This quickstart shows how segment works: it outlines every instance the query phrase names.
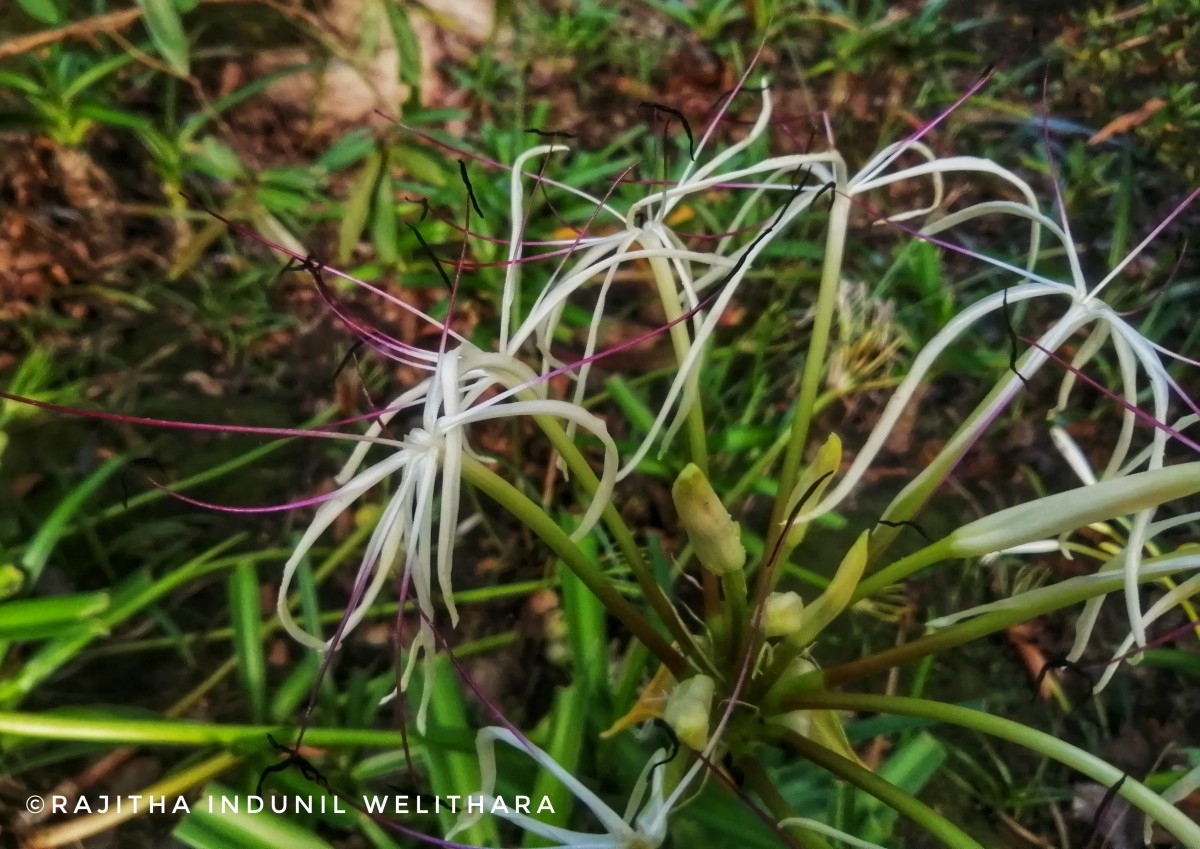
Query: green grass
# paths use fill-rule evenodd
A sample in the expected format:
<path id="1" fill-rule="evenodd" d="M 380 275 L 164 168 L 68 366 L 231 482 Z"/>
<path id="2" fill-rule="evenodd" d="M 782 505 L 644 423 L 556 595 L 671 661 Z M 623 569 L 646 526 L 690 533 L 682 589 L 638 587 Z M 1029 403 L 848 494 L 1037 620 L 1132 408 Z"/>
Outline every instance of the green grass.
<path id="1" fill-rule="evenodd" d="M 276 241 L 400 288 L 437 316 L 448 310 L 447 296 L 409 223 L 445 257 L 457 254 L 457 232 L 410 201 L 419 195 L 447 220 L 461 221 L 465 203 L 456 158 L 399 129 L 346 128 L 300 147 L 295 158 L 263 166 L 239 143 L 235 113 L 277 77 L 245 81 L 221 97 L 212 96 L 223 59 L 244 57 L 254 44 L 207 42 L 219 5 L 143 0 L 144 25 L 88 40 L 63 39 L 0 62 L 0 129 L 14 146 L 41 146 L 59 179 L 24 216 L 73 207 L 65 166 L 71 151 L 114 180 L 116 208 L 71 211 L 82 240 L 110 213 L 122 240 L 112 262 L 71 271 L 71 287 L 35 293 L 28 316 L 0 319 L 10 364 L 0 381 L 10 393 L 114 412 L 272 425 L 343 417 L 328 407 L 334 372 L 351 339 L 322 316 L 301 275 L 278 276 L 282 261 L 195 208 L 200 203 Z M 174 490 L 238 506 L 303 497 L 328 478 L 342 454 L 324 447 L 84 424 L 3 401 L 0 441 L 0 768 L 25 795 L 42 793 L 127 745 L 159 757 L 164 772 L 141 792 L 247 796 L 276 756 L 265 735 L 291 743 L 318 672 L 316 657 L 289 643 L 264 603 L 298 534 L 285 519 L 202 513 L 142 484 L 135 458 L 162 458 Z M 733 74 L 757 47 L 770 18 L 767 63 L 791 113 L 832 103 L 835 137 L 859 160 L 951 102 L 991 58 L 983 49 L 1005 21 L 953 18 L 952 4 L 823 3 L 804 13 L 767 2 L 639 3 L 499 4 L 500 19 L 520 23 L 510 46 L 498 39 L 447 72 L 469 95 L 465 108 L 406 108 L 404 122 L 506 163 L 534 139 L 523 130 L 579 115 L 580 148 L 547 172 L 569 183 L 599 187 L 635 160 L 642 178 L 660 176 L 664 142 L 636 106 L 644 98 L 673 103 L 681 79 L 673 70 L 693 51 Z M 486 518 L 471 548 L 484 567 L 456 598 L 472 626 L 454 653 L 500 667 L 522 664 L 540 693 L 501 692 L 498 698 L 540 746 L 619 796 L 645 759 L 630 743 L 603 750 L 591 742 L 619 717 L 654 668 L 646 653 L 621 647 L 609 680 L 611 621 L 568 571 L 505 520 Z M 705 368 L 722 391 L 706 398 L 714 485 L 749 514 L 763 511 L 790 394 L 802 368 L 822 236 L 804 223 L 771 259 Z M 1049 111 L 1096 129 L 1152 92 L 1143 80 L 1156 50 L 1182 51 L 1191 31 L 1167 10 L 1120 19 L 1111 8 L 1082 20 L 1082 42 L 1065 36 L 1034 62 L 1003 69 L 981 106 L 969 107 L 932 140 L 943 151 L 954 134 L 999 154 L 1018 135 L 1026 166 L 1046 176 L 1039 123 L 1041 63 L 1050 68 Z M 956 281 L 957 259 L 878 227 L 847 259 L 847 274 L 870 287 L 839 329 L 847 382 L 818 405 L 835 424 L 849 403 L 870 410 L 910 357 L 972 294 Z M 1052 137 L 1074 227 L 1098 258 L 1122 255 L 1157 220 L 1139 198 L 1197 176 L 1183 139 L 1197 122 L 1194 83 L 1171 79 L 1165 108 L 1124 144 L 1090 149 L 1081 135 Z M 328 782 L 352 796 L 409 783 L 391 713 L 377 705 L 396 683 L 387 635 L 398 611 L 393 602 L 371 610 L 371 637 L 351 645 L 317 695 L 305 742 Z M 954 811 L 978 802 L 1045 827 L 1044 800 L 1064 795 L 1069 775 L 932 727 L 875 729 L 900 736 L 878 772 L 912 795 L 932 787 Z M 226 818 L 195 812 L 179 821 L 76 820 L 73 833 L 38 824 L 45 846 L 113 829 L 122 845 L 155 845 L 168 830 L 189 847 L 412 846 L 359 815 Z M 478 785 L 473 728 L 489 721 L 445 662 L 436 668 L 429 734 L 409 741 L 426 792 L 449 796 Z M 884 843 L 908 835 L 891 810 L 861 792 L 835 791 L 812 765 L 774 764 L 768 769 L 797 811 Z M 300 570 L 292 606 L 309 632 L 331 634 L 376 510 L 362 509 L 340 539 Z M 680 826 L 719 845 L 775 845 L 760 822 L 710 784 Z M 683 441 L 648 463 L 630 510 L 653 529 L 643 547 L 662 577 L 676 528 L 662 527 L 655 499 L 684 463 Z M 589 403 L 629 419 L 625 448 L 649 425 L 661 370 L 609 378 Z M 950 657 L 905 682 L 915 697 L 927 679 L 950 702 L 1028 686 L 1017 663 L 1002 661 L 1002 682 L 955 680 L 963 658 Z M 0 30 L 23 34 L 76 21 L 89 10 L 58 0 L 25 0 L 0 11 Z M 1186 268 L 1155 300 L 1144 320 L 1161 337 L 1179 333 L 1187 351 L 1198 332 L 1170 324 L 1198 284 Z M 487 236 L 505 237 L 505 174 L 468 164 L 483 213 L 471 226 Z M 1008 362 L 996 339 L 967 340 L 946 356 L 946 376 L 959 380 Z M 849 657 L 891 644 L 896 631 L 858 614 L 832 639 L 831 655 Z M 466 277 L 461 295 L 482 317 L 474 339 L 487 348 L 502 272 L 492 268 Z M 628 579 L 628 564 L 611 537 L 597 533 L 587 554 L 609 574 Z M 1172 681 L 1196 677 L 1190 653 L 1159 648 L 1146 659 Z M 323 59 L 330 41 L 274 16 L 272 26 Z M 796 588 L 827 583 L 835 562 L 788 564 Z M 533 770 L 522 778 L 560 800 L 560 825 L 574 822 L 570 795 Z M 945 591 L 971 604 L 990 592 L 973 572 Z M 587 204 L 556 193 L 553 200 L 565 221 L 587 220 Z M 270 776 L 271 785 L 307 795 L 313 787 L 294 770 Z M 694 214 L 722 221 L 737 200 L 729 192 Z M 997 231 L 987 252 L 1015 256 L 1020 238 Z M 974 493 L 1002 499 L 1011 482 L 966 481 Z M 563 343 L 576 343 L 589 314 L 568 312 Z M 560 630 L 556 660 L 523 661 Z M 404 44 L 415 7 L 401 5 L 391 21 Z M 674 123 L 665 145 L 677 167 L 687 146 Z M 392 384 L 391 370 L 366 368 L 373 396 Z M 475 242 L 473 260 L 502 260 L 504 246 Z M 524 474 L 543 449 L 524 445 L 513 467 Z M 351 368 L 342 378 L 355 412 L 364 404 Z M 1135 279 L 1113 297 L 1140 304 L 1145 286 Z M 1076 106 L 1070 90 L 1078 79 L 1101 79 Z M 500 836 L 483 824 L 466 839 L 494 846 Z M 466 140 L 438 134 L 455 119 L 466 119 Z M 846 535 L 833 517 L 821 531 L 835 547 Z M 453 824 L 445 816 L 410 823 L 435 833 Z M 0 174 L 1 201 L 14 202 L 13 175 Z M 547 238 L 560 222 L 535 222 L 530 238 Z M 521 479 L 523 493 L 540 501 L 543 481 Z M 213 378 L 220 394 L 206 395 L 194 373 Z M 1127 38 L 1149 38 L 1134 53 L 1115 48 Z M 419 67 L 409 55 L 400 72 L 415 83 Z M 534 614 L 551 593 L 561 612 Z M 896 490 L 885 480 L 869 513 Z M 94 16 L 128 7 L 97 0 Z M 800 143 L 818 123 L 809 120 L 793 130 Z M 643 191 L 621 186 L 614 204 Z M 724 76 L 700 92 L 715 99 Z M 622 319 L 644 324 L 631 303 Z"/>

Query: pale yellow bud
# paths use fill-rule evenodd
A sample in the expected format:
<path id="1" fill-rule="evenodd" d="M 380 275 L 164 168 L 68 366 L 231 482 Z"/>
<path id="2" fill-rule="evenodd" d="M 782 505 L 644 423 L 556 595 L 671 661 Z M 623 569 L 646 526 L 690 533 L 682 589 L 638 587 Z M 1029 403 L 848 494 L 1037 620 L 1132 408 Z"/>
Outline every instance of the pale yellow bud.
<path id="1" fill-rule="evenodd" d="M 802 736 L 809 737 L 811 733 L 812 723 L 812 712 L 807 710 L 798 710 L 777 715 L 768 719 L 767 724 L 777 725 Z"/>
<path id="2" fill-rule="evenodd" d="M 801 626 L 804 604 L 802 598 L 795 592 L 774 592 L 768 598 L 765 605 L 763 621 L 765 634 L 768 638 L 781 636 L 797 632 Z"/>
<path id="3" fill-rule="evenodd" d="M 803 503 L 809 507 L 819 501 L 841 464 L 842 446 L 840 439 L 836 434 L 830 434 L 818 452 L 813 462 L 801 475 L 788 500 L 788 510 L 789 514 Z M 805 536 L 808 526 L 806 522 L 792 525 L 788 530 L 785 539 L 785 543 L 789 550 L 798 546 Z"/>
<path id="4" fill-rule="evenodd" d="M 663 717 L 682 743 L 695 751 L 703 750 L 708 740 L 710 715 L 714 693 L 714 680 L 706 675 L 697 675 L 682 682 L 674 688 L 668 698 Z"/>
<path id="5" fill-rule="evenodd" d="M 672 488 L 672 497 L 681 521 L 698 559 L 705 568 L 719 576 L 742 570 L 746 560 L 746 551 L 741 542 L 739 524 L 732 519 L 701 470 L 694 464 L 689 464 L 679 475 Z"/>
<path id="6" fill-rule="evenodd" d="M 789 640 L 801 645 L 807 645 L 834 619 L 846 608 L 859 584 L 868 559 L 868 532 L 863 532 L 845 555 L 829 586 L 804 612 L 802 627 L 790 633 Z"/>

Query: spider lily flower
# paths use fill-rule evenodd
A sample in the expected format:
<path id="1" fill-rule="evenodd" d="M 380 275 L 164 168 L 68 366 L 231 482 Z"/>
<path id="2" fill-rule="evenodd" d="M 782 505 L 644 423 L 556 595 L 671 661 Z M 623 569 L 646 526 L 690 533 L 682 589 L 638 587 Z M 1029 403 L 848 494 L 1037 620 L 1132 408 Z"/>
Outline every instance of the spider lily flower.
<path id="1" fill-rule="evenodd" d="M 482 729 L 477 736 L 477 750 L 483 790 L 468 797 L 476 811 L 463 815 L 447 836 L 448 840 L 477 821 L 483 815 L 478 811 L 487 811 L 512 823 L 528 834 L 537 836 L 555 849 L 658 849 L 666 841 L 669 816 L 690 788 L 704 764 L 699 759 L 670 794 L 666 793 L 664 783 L 666 752 L 660 749 L 651 757 L 642 771 L 623 815 L 619 814 L 540 748 L 506 728 L 491 726 Z M 495 745 L 498 741 L 522 751 L 542 768 L 555 777 L 598 821 L 603 833 L 579 832 L 547 824 L 530 815 L 509 810 L 495 797 L 496 775 Z"/>
<path id="2" fill-rule="evenodd" d="M 962 156 L 939 158 L 918 139 L 939 121 L 940 117 L 909 139 L 884 148 L 853 176 L 837 150 L 778 156 L 733 169 L 725 167 L 763 135 L 769 125 L 772 112 L 770 91 L 763 89 L 761 113 L 746 138 L 702 164 L 689 163 L 679 181 L 632 204 L 625 217 L 625 230 L 609 244 L 613 251 L 601 261 L 586 251 L 568 275 L 552 278 L 527 321 L 547 337 L 556 326 L 558 309 L 573 293 L 602 272 L 607 272 L 597 311 L 602 309 L 613 266 L 629 259 L 648 258 L 668 317 L 679 314 L 681 305 L 696 312 L 688 338 L 682 325 L 674 335 L 678 371 L 658 415 L 641 445 L 621 468 L 621 478 L 633 470 L 665 429 L 664 443 L 670 440 L 695 400 L 697 372 L 721 317 L 759 256 L 826 191 L 832 191 L 834 206 L 828 261 L 839 267 L 851 200 L 901 181 L 929 178 L 934 186 L 930 204 L 891 215 L 888 221 L 903 221 L 926 215 L 942 203 L 944 174 L 955 172 L 976 172 L 996 177 L 1015 187 L 1031 210 L 1037 207 L 1033 190 L 1015 174 L 984 158 Z M 670 213 L 686 200 L 703 198 L 704 193 L 723 186 L 749 190 L 749 194 L 725 226 L 725 232 L 711 236 L 717 243 L 702 255 L 685 249 L 686 239 L 667 225 Z M 746 226 L 759 202 L 770 195 L 783 198 L 768 219 Z M 915 153 L 927 161 L 892 171 L 894 163 L 907 152 Z M 1040 233 L 1038 221 L 1033 218 L 1029 265 Z M 713 131 L 715 120 L 697 146 L 697 156 L 703 151 Z M 984 204 L 962 211 L 977 215 L 991 208 Z"/>
<path id="3" fill-rule="evenodd" d="M 322 504 L 285 565 L 276 607 L 284 629 L 303 645 L 323 651 L 334 651 L 365 615 L 383 587 L 401 550 L 404 554 L 404 586 L 412 585 L 423 621 L 401 685 L 406 686 L 419 653 L 429 656 L 434 644 L 432 629 L 434 578 L 454 625 L 457 621 L 451 581 L 464 456 L 475 456 L 467 440 L 467 428 L 473 424 L 505 417 L 544 416 L 559 418 L 594 435 L 605 447 L 605 459 L 599 487 L 573 535 L 579 539 L 593 528 L 610 499 L 616 473 L 617 451 L 603 421 L 573 404 L 547 399 L 539 378 L 525 364 L 501 354 L 488 354 L 466 343 L 440 355 L 433 375 L 395 399 L 368 431 L 367 437 L 379 437 L 402 409 L 420 408 L 420 422 L 393 445 L 389 456 L 367 465 L 370 442 L 360 444 L 336 478 L 338 490 Z M 370 538 L 357 575 L 349 609 L 336 635 L 327 640 L 302 630 L 291 615 L 286 601 L 290 584 L 302 559 L 338 516 L 371 489 L 391 477 L 397 484 Z M 417 721 L 423 728 L 425 703 Z"/>
<path id="4" fill-rule="evenodd" d="M 1072 335 L 1089 326 L 1093 330 L 1070 364 L 1060 392 L 1058 408 L 1065 407 L 1080 368 L 1097 354 L 1105 341 L 1110 341 L 1117 356 L 1122 383 L 1118 402 L 1124 407 L 1122 429 L 1101 480 L 1113 478 L 1129 455 L 1136 420 L 1167 421 L 1170 390 L 1174 389 L 1192 406 L 1166 371 L 1159 353 L 1177 357 L 1149 340 L 1099 297 L 1105 289 L 1200 193 L 1196 189 L 1113 269 L 1093 287 L 1088 285 L 1064 214 L 1060 224 L 1031 206 L 998 202 L 982 204 L 947 216 L 913 235 L 988 263 L 1024 281 L 986 297 L 956 315 L 918 354 L 909 373 L 899 384 L 877 424 L 838 485 L 810 509 L 796 518 L 795 523 L 807 522 L 836 507 L 854 489 L 872 463 L 938 356 L 982 318 L 1023 300 L 1058 296 L 1068 300 L 1067 309 L 1005 375 L 926 469 L 895 498 L 884 517 L 891 519 L 911 517 L 929 492 L 1010 403 L 1025 382 L 1051 360 Z M 1072 280 L 1067 284 L 993 258 L 935 238 L 937 234 L 981 215 L 997 212 L 1019 216 L 1052 234 L 1066 249 Z M 1146 507 L 1134 516 L 1129 543 L 1131 554 L 1126 563 L 1125 599 L 1128 615 L 1138 646 L 1146 643 L 1138 593 L 1138 562 L 1154 508 Z M 1163 468 L 1168 430 L 1156 426 L 1145 461 L 1148 469 Z M 1149 413 L 1135 406 L 1141 392 L 1139 369 L 1149 386 L 1152 403 Z M 1099 602 L 1090 605 L 1085 615 L 1093 613 Z"/>
<path id="5" fill-rule="evenodd" d="M 778 156 L 735 168 L 730 164 L 760 139 L 771 124 L 772 98 L 764 85 L 761 111 L 746 137 L 703 162 L 702 157 L 727 107 L 727 100 L 709 123 L 677 182 L 655 189 L 622 211 L 611 200 L 525 170 L 531 161 L 569 150 L 565 143 L 541 144 L 522 153 L 510 168 L 489 160 L 481 161 L 510 170 L 510 237 L 501 307 L 501 350 L 512 356 L 531 340 L 543 357 L 542 373 L 562 365 L 549 350 L 566 304 L 578 291 L 600 281 L 584 353 L 576 374 L 576 403 L 580 402 L 597 342 L 598 329 L 616 273 L 628 262 L 648 261 L 656 290 L 666 312 L 679 369 L 663 404 L 640 447 L 626 460 L 617 478 L 629 475 L 665 431 L 664 446 L 692 408 L 698 391 L 697 377 L 702 358 L 722 316 L 759 255 L 829 189 L 835 201 L 829 264 L 840 266 L 850 200 L 901 181 L 928 178 L 934 186 L 929 204 L 893 214 L 887 221 L 903 221 L 927 215 L 942 203 L 944 174 L 968 171 L 997 178 L 1015 187 L 1028 206 L 1037 209 L 1033 190 L 1015 174 L 985 158 L 962 156 L 939 158 L 919 139 L 986 83 L 986 75 L 940 116 L 907 139 L 884 148 L 853 176 L 836 150 Z M 527 177 L 591 202 L 595 211 L 575 238 L 530 242 L 525 238 Z M 705 194 L 715 189 L 745 189 L 749 194 L 717 234 L 681 234 L 671 228 L 672 213 L 688 200 L 703 203 Z M 518 303 L 521 270 L 533 257 L 524 254 L 530 243 L 554 248 L 543 257 L 562 257 L 523 318 Z M 765 219 L 754 222 L 755 209 L 769 196 L 784 198 Z M 926 161 L 894 170 L 895 162 L 910 152 Z M 596 235 L 595 221 L 617 223 L 616 233 Z M 1031 232 L 1030 265 L 1040 235 L 1036 219 Z M 710 250 L 688 248 L 693 240 L 708 242 Z M 445 148 L 445 144 L 413 129 L 419 137 Z M 740 91 L 749 77 L 749 70 L 738 85 Z M 969 208 L 986 210 L 988 203 Z"/>

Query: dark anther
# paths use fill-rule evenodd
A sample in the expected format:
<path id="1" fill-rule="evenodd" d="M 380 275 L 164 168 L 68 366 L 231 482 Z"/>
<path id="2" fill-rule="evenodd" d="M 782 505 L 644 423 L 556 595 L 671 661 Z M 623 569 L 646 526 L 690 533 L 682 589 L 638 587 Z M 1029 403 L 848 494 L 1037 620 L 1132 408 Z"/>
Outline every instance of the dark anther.
<path id="1" fill-rule="evenodd" d="M 164 478 L 167 474 L 166 467 L 160 462 L 152 457 L 140 457 L 131 459 L 128 464 L 130 466 L 151 466 L 157 470 Z M 122 506 L 128 508 L 128 484 L 127 480 L 128 470 L 123 470 L 120 480 L 122 493 Z"/>
<path id="2" fill-rule="evenodd" d="M 342 371 L 355 357 L 358 352 L 365 346 L 365 339 L 358 339 L 350 348 L 340 361 L 332 376 L 330 383 L 334 384 Z"/>
<path id="3" fill-rule="evenodd" d="M 806 502 L 810 499 L 817 489 L 823 482 L 834 474 L 833 469 L 820 477 L 810 485 L 790 511 L 788 516 L 784 523 L 785 528 L 790 527 L 801 512 Z M 780 534 L 763 568 L 765 570 L 774 570 L 788 534 L 785 532 Z"/>
<path id="4" fill-rule="evenodd" d="M 278 752 L 286 753 L 287 757 L 283 760 L 266 768 L 261 772 L 256 787 L 255 796 L 261 796 L 264 782 L 267 776 L 271 774 L 284 771 L 294 765 L 299 768 L 304 778 L 319 785 L 325 789 L 330 790 L 328 783 L 321 773 L 308 760 L 298 753 L 296 749 L 280 744 L 268 733 L 267 738 L 272 748 Z"/>
<path id="5" fill-rule="evenodd" d="M 816 491 L 820 485 L 834 474 L 833 469 L 818 478 L 808 487 L 797 502 L 788 518 L 787 524 L 791 524 L 799 514 L 800 510 Z"/>
<path id="6" fill-rule="evenodd" d="M 695 159 L 695 150 L 693 134 L 689 123 L 681 111 L 670 106 L 655 102 L 645 101 L 639 104 L 639 108 L 647 108 L 666 113 L 678 119 L 681 124 L 689 143 L 689 157 L 693 162 Z"/>
<path id="7" fill-rule="evenodd" d="M 834 201 L 834 197 L 836 190 L 835 182 L 831 181 L 823 185 L 817 192 L 813 199 L 813 205 L 820 198 L 822 194 L 829 192 L 830 198 L 829 204 L 830 206 L 830 211 L 832 211 Z"/>
<path id="8" fill-rule="evenodd" d="M 790 184 L 793 192 L 793 198 L 806 185 L 811 176 L 811 166 L 797 166 L 796 170 L 793 174 L 793 178 Z"/>
<path id="9" fill-rule="evenodd" d="M 442 265 L 440 260 L 426 241 L 418 229 L 412 224 L 406 222 L 407 226 L 413 231 L 420 245 L 430 258 L 439 274 L 442 278 L 447 288 L 453 289 L 453 284 Z"/>
<path id="10" fill-rule="evenodd" d="M 1108 838 L 1114 830 L 1115 823 L 1110 815 L 1109 810 L 1113 805 L 1120 789 L 1128 777 L 1126 772 L 1114 784 L 1107 789 L 1095 812 L 1092 830 L 1084 849 L 1100 849 L 1107 844 Z"/>
<path id="11" fill-rule="evenodd" d="M 677 735 L 668 723 L 662 719 L 657 717 L 652 720 L 652 724 L 664 733 L 668 738 L 670 745 L 668 752 L 663 758 L 656 762 L 651 766 L 651 770 L 662 767 L 671 762 L 678 754 L 681 745 Z"/>
<path id="12" fill-rule="evenodd" d="M 1010 357 L 1009 368 L 1021 381 L 1025 388 L 1028 388 L 1028 379 L 1019 372 L 1017 365 L 1017 350 L 1018 336 L 1012 323 L 1009 308 L 1007 295 L 1008 289 L 1004 289 L 1002 299 L 1002 314 L 1010 341 Z"/>
<path id="13" fill-rule="evenodd" d="M 567 131 L 557 130 L 544 130 L 537 128 L 531 127 L 525 129 L 524 132 L 537 135 L 544 138 L 547 138 L 553 141 L 559 138 L 576 138 L 575 134 Z"/>
<path id="14" fill-rule="evenodd" d="M 1048 673 L 1054 669 L 1064 669 L 1073 674 L 1084 679 L 1090 687 L 1094 684 L 1091 676 L 1082 666 L 1064 657 L 1055 657 L 1047 660 L 1040 670 L 1035 678 L 1033 700 L 1036 701 L 1043 682 Z"/>
<path id="15" fill-rule="evenodd" d="M 932 538 L 915 522 L 910 520 L 901 520 L 893 521 L 881 519 L 876 523 L 878 524 L 893 528 L 908 527 L 914 530 L 929 542 L 933 542 Z"/>
<path id="16" fill-rule="evenodd" d="M 405 202 L 420 206 L 422 211 L 417 223 L 423 222 L 430 213 L 430 206 L 427 198 L 423 197 L 419 197 L 417 198 L 402 198 Z"/>
<path id="17" fill-rule="evenodd" d="M 647 776 L 648 780 L 655 770 L 663 768 L 668 764 L 678 755 L 680 748 L 680 742 L 674 731 L 667 722 L 657 717 L 651 720 L 652 724 L 668 736 L 670 743 L 670 748 L 667 755 L 650 766 Z M 650 794 L 646 792 L 630 820 L 634 822 L 642 809 L 649 801 Z"/>
<path id="18" fill-rule="evenodd" d="M 480 208 L 478 203 L 469 178 L 467 168 L 464 160 L 461 159 L 458 161 L 461 178 L 466 187 L 470 202 L 475 211 L 482 220 L 485 217 Z"/>

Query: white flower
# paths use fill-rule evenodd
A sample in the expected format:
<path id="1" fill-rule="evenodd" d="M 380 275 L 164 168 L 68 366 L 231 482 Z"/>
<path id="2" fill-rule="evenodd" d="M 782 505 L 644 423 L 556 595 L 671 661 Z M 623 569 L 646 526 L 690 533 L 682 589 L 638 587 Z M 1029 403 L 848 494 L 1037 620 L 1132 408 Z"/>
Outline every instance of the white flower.
<path id="1" fill-rule="evenodd" d="M 560 418 L 593 434 L 606 448 L 600 486 L 574 534 L 576 539 L 591 531 L 609 501 L 616 474 L 617 452 L 603 421 L 575 405 L 542 397 L 537 376 L 520 362 L 501 354 L 486 354 L 466 343 L 439 355 L 433 375 L 395 399 L 368 430 L 369 441 L 361 442 L 336 479 L 340 489 L 321 506 L 285 566 L 276 608 L 285 630 L 304 645 L 321 650 L 335 650 L 334 638 L 327 640 L 302 630 L 291 615 L 285 598 L 299 563 L 335 519 L 370 489 L 392 477 L 397 484 L 372 534 L 357 574 L 350 608 L 339 630 L 338 644 L 361 621 L 383 587 L 400 552 L 404 552 L 404 581 L 412 585 L 423 620 L 401 686 L 406 684 L 418 654 L 430 654 L 434 644 L 429 622 L 433 617 L 434 574 L 453 623 L 458 622 L 450 585 L 461 488 L 462 457 L 470 452 L 466 430 L 470 424 L 503 417 L 543 415 Z M 419 407 L 421 420 L 399 440 L 379 437 L 402 410 Z M 376 444 L 394 449 L 392 454 L 363 469 L 367 454 Z M 435 512 L 437 516 L 436 563 L 433 555 Z M 423 727 L 424 703 L 417 722 Z"/>
<path id="2" fill-rule="evenodd" d="M 1010 273 L 1023 281 L 985 298 L 956 315 L 918 354 L 908 375 L 900 383 L 868 439 L 837 486 L 794 521 L 803 524 L 834 508 L 853 490 L 879 452 L 935 360 L 951 344 L 985 316 L 1020 301 L 1048 296 L 1063 297 L 1069 302 L 1065 312 L 1020 359 L 1016 373 L 1006 373 L 931 464 L 895 498 L 884 517 L 891 520 L 911 518 L 934 482 L 944 476 L 1008 405 L 1026 381 L 1051 360 L 1054 353 L 1081 328 L 1092 327 L 1091 334 L 1070 363 L 1076 371 L 1096 356 L 1104 342 L 1111 340 L 1118 361 L 1123 402 L 1122 427 L 1101 481 L 1116 477 L 1128 459 L 1137 418 L 1167 421 L 1170 389 L 1178 389 L 1159 357 L 1160 352 L 1175 356 L 1149 340 L 1100 298 L 1104 290 L 1200 193 L 1197 189 L 1100 281 L 1089 288 L 1064 215 L 1061 225 L 1030 206 L 1005 202 L 984 203 L 949 215 L 920 232 L 922 237 L 977 258 Z M 1067 251 L 1072 278 L 1070 284 L 1056 281 L 996 259 L 935 240 L 934 235 L 976 217 L 995 212 L 1017 215 L 1052 233 Z M 1138 590 L 1141 553 L 1156 507 L 1139 510 L 1133 517 L 1124 564 L 1126 609 L 1137 645 L 1146 645 L 1145 626 Z M 1148 470 L 1163 468 L 1168 431 L 1156 426 L 1141 460 Z M 1081 654 L 1102 600 L 1090 602 L 1082 615 L 1073 658 Z M 1139 368 L 1149 386 L 1153 408 L 1144 413 L 1135 406 L 1140 395 Z M 1064 409 L 1076 382 L 1075 371 L 1068 371 L 1060 392 L 1057 411 Z"/>
<path id="3" fill-rule="evenodd" d="M 658 849 L 666 839 L 668 818 L 695 779 L 704 763 L 698 760 L 671 794 L 665 794 L 663 779 L 666 752 L 660 749 L 648 761 L 637 781 L 624 815 L 620 815 L 545 752 L 526 739 L 505 728 L 492 726 L 482 729 L 477 736 L 477 748 L 483 789 L 470 797 L 474 806 L 513 823 L 524 831 L 549 841 L 555 849 Z M 578 832 L 547 824 L 530 815 L 509 810 L 503 805 L 497 806 L 494 794 L 496 779 L 495 742 L 501 742 L 524 752 L 542 768 L 557 778 L 597 819 L 605 833 Z M 465 814 L 447 835 L 447 839 L 478 821 L 481 815 L 475 807 L 475 813 Z"/>
<path id="4" fill-rule="evenodd" d="M 658 415 L 641 445 L 624 463 L 619 478 L 631 473 L 665 429 L 668 442 L 696 400 L 699 367 L 719 320 L 759 255 L 829 189 L 833 200 L 827 263 L 839 268 L 852 198 L 901 181 L 929 177 L 933 190 L 929 205 L 892 215 L 891 222 L 924 216 L 941 205 L 943 174 L 962 171 L 990 175 L 1014 185 L 1034 211 L 1037 205 L 1031 187 L 1011 172 L 984 158 L 960 156 L 940 158 L 918 141 L 941 117 L 907 139 L 883 149 L 852 177 L 837 150 L 772 157 L 739 167 L 726 167 L 765 134 L 773 111 L 770 92 L 763 88 L 761 113 L 747 136 L 702 164 L 698 160 L 709 142 L 720 115 L 712 121 L 695 147 L 697 159 L 688 163 L 677 182 L 651 192 L 622 213 L 606 200 L 553 183 L 593 202 L 597 216 L 618 221 L 624 228 L 615 234 L 548 243 L 576 254 L 568 267 L 565 259 L 545 286 L 523 322 L 506 341 L 510 352 L 529 338 L 536 338 L 549 366 L 555 363 L 548 348 L 565 304 L 580 288 L 601 280 L 585 356 L 595 351 L 596 333 L 616 271 L 626 261 L 648 260 L 668 320 L 677 322 L 670 329 L 679 369 Z M 667 222 L 674 210 L 687 200 L 701 206 L 708 191 L 732 187 L 747 190 L 747 196 L 713 239 L 712 250 L 691 250 Z M 513 223 L 504 298 L 506 320 L 516 295 L 523 251 L 523 168 L 528 159 L 567 149 L 561 145 L 543 145 L 525 152 L 514 165 L 510 191 Z M 754 223 L 751 218 L 762 198 L 773 194 L 784 198 L 767 219 Z M 902 155 L 912 152 L 928 161 L 889 172 Z M 986 203 L 958 213 L 964 215 L 991 210 Z M 1034 218 L 1030 254 L 1040 235 Z M 580 393 L 587 374 L 586 366 L 579 370 Z M 679 320 L 694 310 L 690 325 Z M 713 302 L 699 309 L 706 296 Z"/>

